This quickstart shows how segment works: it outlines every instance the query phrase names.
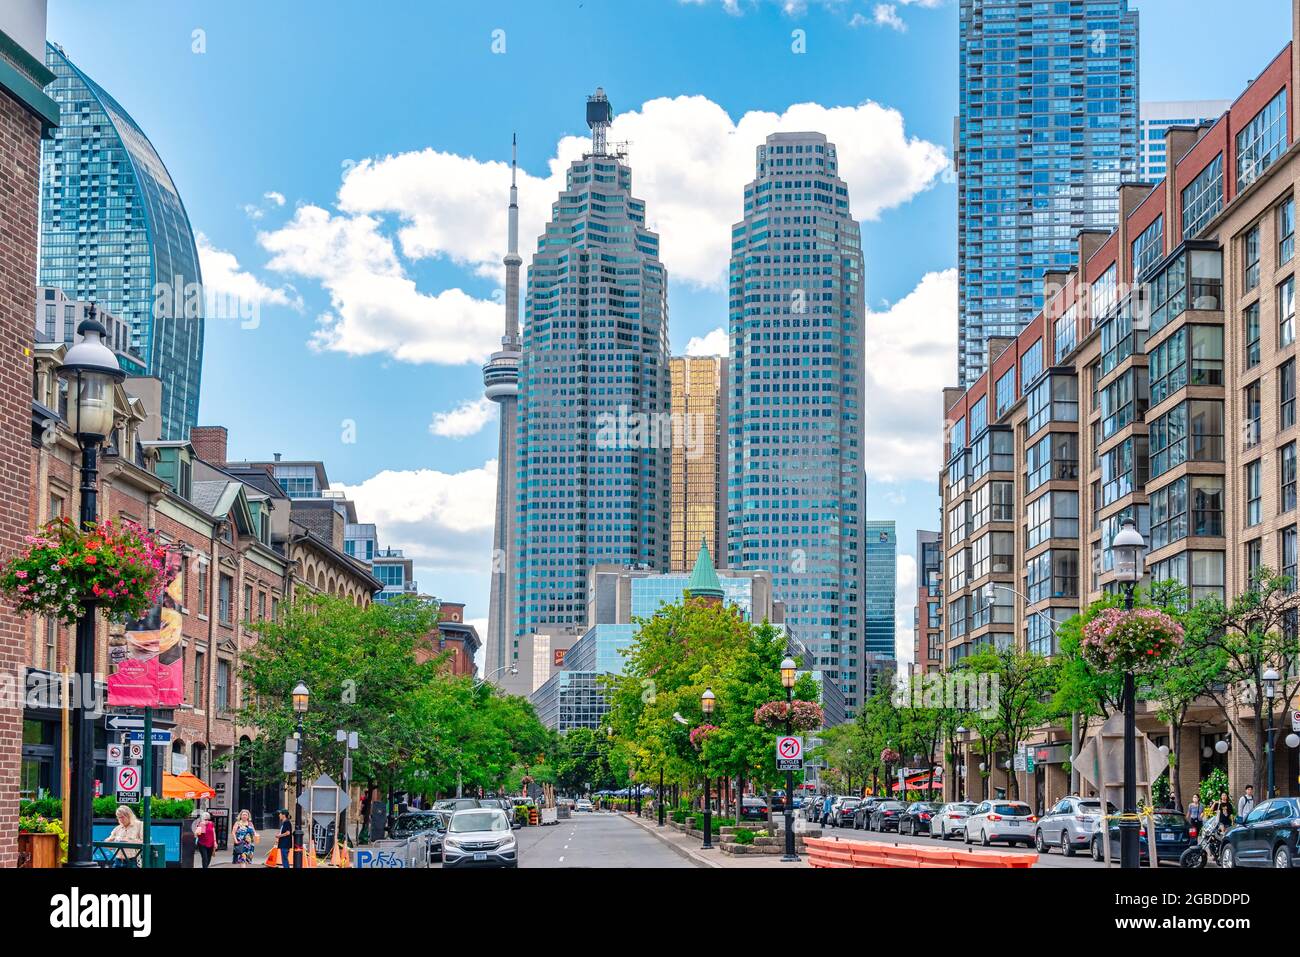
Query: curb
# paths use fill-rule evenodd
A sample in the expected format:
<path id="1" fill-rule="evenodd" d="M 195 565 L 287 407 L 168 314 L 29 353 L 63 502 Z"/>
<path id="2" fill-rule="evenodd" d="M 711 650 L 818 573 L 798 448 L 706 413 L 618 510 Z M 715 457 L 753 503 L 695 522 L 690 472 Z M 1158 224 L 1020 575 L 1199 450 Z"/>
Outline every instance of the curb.
<path id="1" fill-rule="evenodd" d="M 675 852 L 698 867 L 708 867 L 718 869 L 723 869 L 724 865 L 703 855 L 689 850 L 680 846 L 659 833 L 656 825 L 643 823 L 637 816 L 620 812 L 621 816 L 630 820 L 668 846 Z"/>

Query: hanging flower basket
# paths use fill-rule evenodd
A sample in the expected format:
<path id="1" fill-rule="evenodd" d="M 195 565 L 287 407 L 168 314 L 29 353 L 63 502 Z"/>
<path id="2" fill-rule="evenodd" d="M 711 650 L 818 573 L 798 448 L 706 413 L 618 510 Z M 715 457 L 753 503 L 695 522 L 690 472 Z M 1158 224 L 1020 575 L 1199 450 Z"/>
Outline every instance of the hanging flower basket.
<path id="1" fill-rule="evenodd" d="M 37 534 L 25 537 L 26 548 L 8 562 L 0 573 L 0 589 L 19 612 L 48 616 L 74 625 L 86 604 L 94 604 L 115 620 L 141 616 L 151 609 L 177 571 L 165 546 L 138 524 L 105 522 L 83 533 L 66 519 L 57 519 L 44 525 Z"/>
<path id="2" fill-rule="evenodd" d="M 795 700 L 789 703 L 782 701 L 773 701 L 756 708 L 753 722 L 769 729 L 780 731 L 784 730 L 788 722 L 792 731 L 805 732 L 815 730 L 823 725 L 824 717 L 821 707 L 817 703 L 800 700 Z"/>
<path id="3" fill-rule="evenodd" d="M 718 726 L 710 724 L 702 724 L 692 729 L 689 734 L 690 742 L 696 751 L 701 751 L 706 740 L 721 729 Z"/>
<path id="4" fill-rule="evenodd" d="M 895 764 L 900 760 L 901 756 L 899 752 L 891 748 L 886 748 L 881 751 L 880 759 L 883 764 Z"/>
<path id="5" fill-rule="evenodd" d="M 1100 671 L 1148 671 L 1182 647 L 1185 629 L 1169 615 L 1155 609 L 1141 608 L 1129 611 L 1112 607 L 1103 611 L 1085 627 L 1081 647 L 1085 659 Z"/>

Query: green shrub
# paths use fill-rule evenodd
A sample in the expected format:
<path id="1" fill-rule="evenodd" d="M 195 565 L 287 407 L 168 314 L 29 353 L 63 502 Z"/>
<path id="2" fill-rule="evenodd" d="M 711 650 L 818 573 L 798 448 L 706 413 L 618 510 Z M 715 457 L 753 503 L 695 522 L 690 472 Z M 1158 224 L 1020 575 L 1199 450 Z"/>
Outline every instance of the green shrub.
<path id="1" fill-rule="evenodd" d="M 1212 802 L 1217 802 L 1221 794 L 1229 791 L 1229 784 L 1226 772 L 1220 768 L 1216 768 L 1201 783 L 1199 789 L 1202 805 L 1208 807 Z"/>
<path id="2" fill-rule="evenodd" d="M 735 843 L 741 845 L 748 845 L 753 844 L 756 836 L 756 832 L 744 828 L 734 831 Z"/>
<path id="3" fill-rule="evenodd" d="M 675 823 L 684 824 L 687 816 L 687 811 L 684 809 L 677 809 L 672 812 L 672 819 Z"/>

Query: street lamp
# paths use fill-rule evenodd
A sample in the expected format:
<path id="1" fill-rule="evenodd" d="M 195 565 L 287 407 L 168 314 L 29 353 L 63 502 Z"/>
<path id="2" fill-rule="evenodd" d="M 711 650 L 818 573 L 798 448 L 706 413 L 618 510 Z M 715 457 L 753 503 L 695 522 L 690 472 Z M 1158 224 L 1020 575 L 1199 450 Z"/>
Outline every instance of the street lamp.
<path id="1" fill-rule="evenodd" d="M 852 781 L 852 760 L 853 752 L 851 748 L 846 748 L 846 765 L 847 787 L 849 794 L 853 794 Z"/>
<path id="2" fill-rule="evenodd" d="M 97 517 L 97 457 L 99 448 L 114 429 L 114 386 L 126 378 L 113 351 L 103 342 L 108 330 L 97 320 L 93 301 L 76 331 L 81 338 L 68 349 L 58 374 L 68 387 L 67 424 L 78 441 L 81 450 L 80 523 L 83 532 L 95 524 Z M 68 867 L 92 867 L 93 842 L 92 830 L 94 778 L 94 708 L 81 708 L 72 722 L 71 758 L 72 764 L 69 825 L 71 830 Z M 74 672 L 87 693 L 93 689 L 95 678 L 95 643 L 96 601 L 83 598 L 75 633 Z"/>
<path id="3" fill-rule="evenodd" d="M 1276 797 L 1275 778 L 1275 732 L 1273 707 L 1280 675 L 1276 669 L 1270 667 L 1262 674 L 1262 681 L 1268 712 L 1268 728 L 1267 749 L 1268 761 L 1267 794 L 1269 798 Z"/>
<path id="4" fill-rule="evenodd" d="M 954 765 L 954 801 L 961 802 L 964 798 L 965 768 L 963 758 L 963 747 L 969 730 L 963 725 L 958 725 L 954 732 L 955 761 Z"/>
<path id="5" fill-rule="evenodd" d="M 291 691 L 292 707 L 296 717 L 296 727 L 297 749 L 295 765 L 296 791 L 295 809 L 294 852 L 293 865 L 294 869 L 301 869 L 303 862 L 303 824 L 301 798 L 303 791 L 302 768 L 304 745 L 303 718 L 309 707 L 310 693 L 304 682 L 300 681 Z"/>
<path id="6" fill-rule="evenodd" d="M 350 795 L 350 782 L 352 770 L 352 763 L 351 752 L 359 748 L 359 737 L 358 732 L 339 729 L 336 732 L 336 742 L 344 744 L 344 757 L 342 769 L 343 791 L 345 796 Z M 344 805 L 341 814 L 342 845 L 345 849 L 348 844 L 347 817 L 347 809 Z"/>
<path id="7" fill-rule="evenodd" d="M 704 821 L 702 849 L 712 849 L 711 834 L 711 810 L 710 781 L 707 766 L 704 770 Z M 706 719 L 712 715 L 716 702 L 716 695 L 707 687 L 701 696 L 701 710 Z"/>
<path id="8" fill-rule="evenodd" d="M 1124 726 L 1124 767 L 1123 812 L 1119 825 L 1121 844 L 1121 869 L 1136 869 L 1140 866 L 1139 823 L 1137 816 L 1136 762 L 1135 683 L 1133 671 L 1129 669 L 1124 673 L 1123 696 Z M 1112 541 L 1116 579 L 1123 583 L 1125 591 L 1125 610 L 1133 611 L 1135 586 L 1141 580 L 1145 542 L 1134 521 L 1130 518 L 1125 520 L 1121 528 Z"/>
<path id="9" fill-rule="evenodd" d="M 785 836 L 783 862 L 798 862 L 793 825 L 793 769 L 787 764 L 786 777 L 786 791 L 784 813 Z M 780 664 L 781 681 L 786 692 L 787 708 L 786 726 L 785 730 L 788 737 L 792 732 L 792 698 L 796 677 L 796 662 L 788 654 Z"/>

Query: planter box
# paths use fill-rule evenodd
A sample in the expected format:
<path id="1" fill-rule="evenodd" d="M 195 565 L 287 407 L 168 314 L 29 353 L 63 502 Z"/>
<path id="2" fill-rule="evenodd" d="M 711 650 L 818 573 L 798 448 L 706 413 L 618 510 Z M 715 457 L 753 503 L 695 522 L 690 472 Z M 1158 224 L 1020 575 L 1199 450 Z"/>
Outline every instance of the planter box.
<path id="1" fill-rule="evenodd" d="M 59 836 L 54 833 L 18 833 L 19 867 L 46 869 L 57 868 L 59 864 Z"/>

